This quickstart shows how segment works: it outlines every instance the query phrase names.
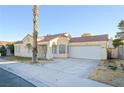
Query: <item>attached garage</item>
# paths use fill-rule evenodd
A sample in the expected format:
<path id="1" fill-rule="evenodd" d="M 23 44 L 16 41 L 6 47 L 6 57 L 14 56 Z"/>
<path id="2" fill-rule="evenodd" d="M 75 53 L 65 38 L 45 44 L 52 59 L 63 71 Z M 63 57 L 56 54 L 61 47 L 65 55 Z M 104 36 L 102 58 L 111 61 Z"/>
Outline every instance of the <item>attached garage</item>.
<path id="1" fill-rule="evenodd" d="M 107 49 L 108 39 L 108 35 L 98 35 L 94 36 L 86 36 L 78 37 L 74 37 L 70 39 L 69 48 L 69 57 L 74 58 L 78 58 L 93 59 L 107 59 Z"/>
<path id="2" fill-rule="evenodd" d="M 69 57 L 74 58 L 80 58 L 93 59 L 101 59 L 102 57 L 101 58 L 102 54 L 102 48 L 99 46 L 70 46 L 69 49 Z"/>

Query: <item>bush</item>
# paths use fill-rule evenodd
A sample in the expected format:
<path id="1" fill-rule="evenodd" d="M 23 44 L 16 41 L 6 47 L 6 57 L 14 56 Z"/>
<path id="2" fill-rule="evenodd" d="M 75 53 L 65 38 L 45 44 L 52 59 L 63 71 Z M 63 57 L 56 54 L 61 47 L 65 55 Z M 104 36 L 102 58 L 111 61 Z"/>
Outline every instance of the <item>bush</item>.
<path id="1" fill-rule="evenodd" d="M 124 64 L 120 64 L 121 67 L 124 72 Z"/>
<path id="2" fill-rule="evenodd" d="M 3 45 L 0 49 L 1 56 L 6 56 L 6 49 Z"/>
<path id="3" fill-rule="evenodd" d="M 109 67 L 108 65 L 109 69 L 113 70 L 114 71 L 118 68 L 115 66 L 109 65 Z"/>

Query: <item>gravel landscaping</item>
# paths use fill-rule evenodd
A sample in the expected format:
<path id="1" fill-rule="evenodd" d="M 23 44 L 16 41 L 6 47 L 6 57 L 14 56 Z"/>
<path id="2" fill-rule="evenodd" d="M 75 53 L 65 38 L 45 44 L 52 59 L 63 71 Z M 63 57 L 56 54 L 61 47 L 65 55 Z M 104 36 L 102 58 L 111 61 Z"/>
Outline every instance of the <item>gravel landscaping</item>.
<path id="1" fill-rule="evenodd" d="M 93 80 L 99 81 L 102 82 L 115 86 L 120 87 L 124 87 L 124 60 L 122 60 L 112 59 L 114 60 L 102 61 L 92 73 L 89 78 Z"/>

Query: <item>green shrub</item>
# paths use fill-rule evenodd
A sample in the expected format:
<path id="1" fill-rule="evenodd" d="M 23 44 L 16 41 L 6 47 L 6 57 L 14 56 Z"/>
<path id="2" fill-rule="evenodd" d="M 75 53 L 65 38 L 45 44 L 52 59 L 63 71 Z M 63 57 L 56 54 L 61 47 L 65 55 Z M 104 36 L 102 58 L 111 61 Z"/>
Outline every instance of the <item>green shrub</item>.
<path id="1" fill-rule="evenodd" d="M 117 69 L 117 66 L 115 66 L 110 65 L 108 66 L 109 68 L 110 69 L 114 71 Z"/>
<path id="2" fill-rule="evenodd" d="M 6 56 L 6 49 L 3 45 L 0 49 L 1 56 Z"/>

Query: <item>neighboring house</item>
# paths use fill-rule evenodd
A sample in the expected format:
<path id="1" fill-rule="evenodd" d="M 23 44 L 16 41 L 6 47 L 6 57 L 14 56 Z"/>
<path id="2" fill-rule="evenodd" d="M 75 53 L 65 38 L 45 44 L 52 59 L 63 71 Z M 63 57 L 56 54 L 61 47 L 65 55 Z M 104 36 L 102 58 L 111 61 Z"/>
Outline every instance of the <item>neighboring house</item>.
<path id="1" fill-rule="evenodd" d="M 59 34 L 51 35 L 42 36 L 38 37 L 37 42 L 38 40 L 38 58 L 44 59 L 61 58 L 65 58 L 69 57 L 74 58 L 78 58 L 95 59 L 107 59 L 107 49 L 108 39 L 108 35 L 99 35 L 93 36 L 75 37 L 71 37 L 71 35 L 67 33 L 63 33 Z M 15 56 L 30 57 L 32 57 L 32 44 L 33 39 L 32 35 L 29 35 L 28 33 L 28 35 L 24 37 L 22 41 L 17 42 L 14 44 L 15 52 Z"/>
<path id="2" fill-rule="evenodd" d="M 0 47 L 5 46 L 6 46 L 8 42 L 4 41 L 0 41 Z"/>

